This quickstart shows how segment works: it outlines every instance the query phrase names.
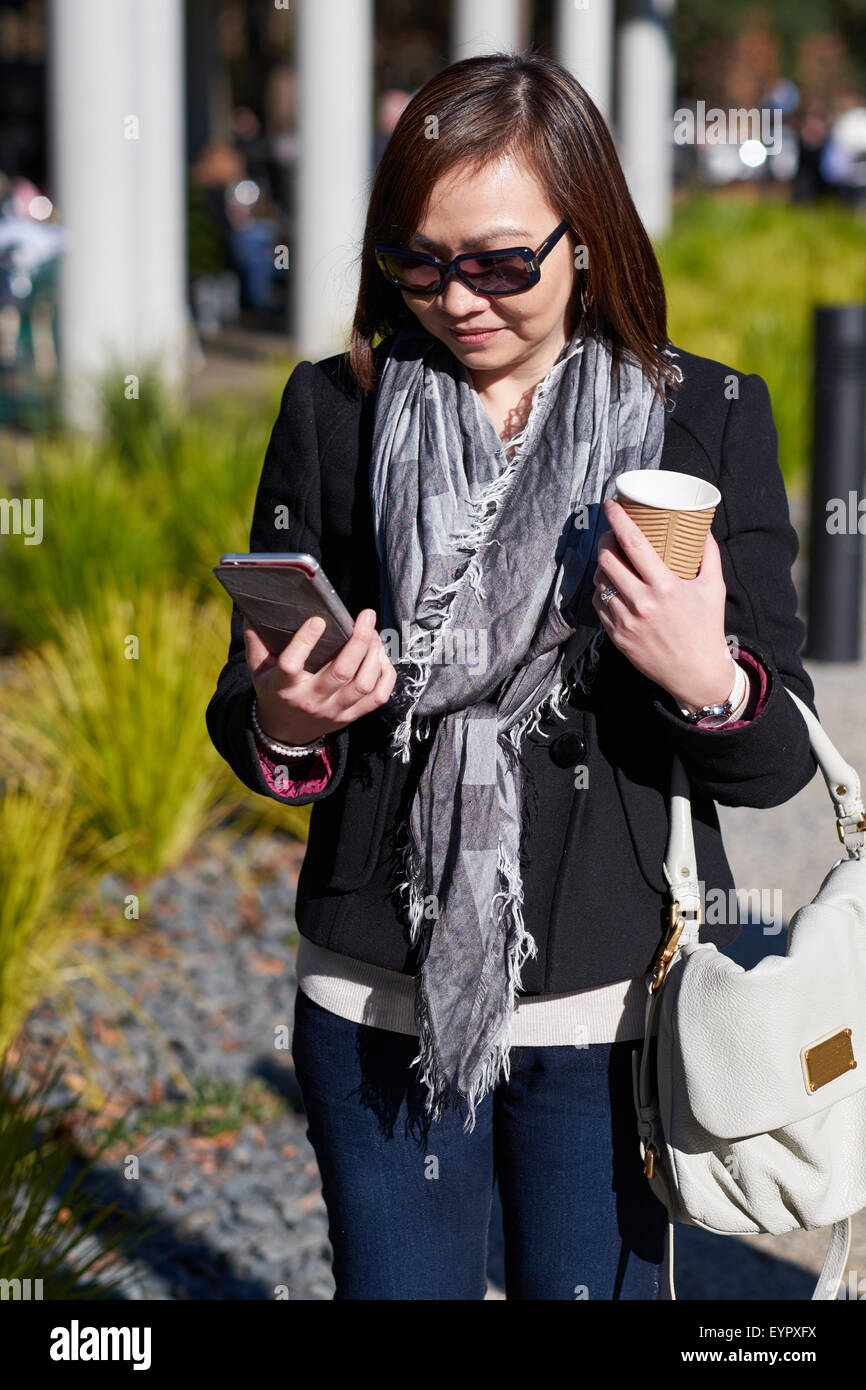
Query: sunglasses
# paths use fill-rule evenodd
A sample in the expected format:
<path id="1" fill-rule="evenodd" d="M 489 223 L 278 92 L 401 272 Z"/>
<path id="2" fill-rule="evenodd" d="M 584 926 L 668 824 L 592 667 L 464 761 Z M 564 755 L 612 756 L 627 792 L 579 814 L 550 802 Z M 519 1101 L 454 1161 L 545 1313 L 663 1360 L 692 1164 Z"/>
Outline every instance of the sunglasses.
<path id="1" fill-rule="evenodd" d="M 541 263 L 568 229 L 570 225 L 563 221 L 536 251 L 525 247 L 514 247 L 487 251 L 462 253 L 448 264 L 429 254 L 377 244 L 374 249 L 378 265 L 387 279 L 399 288 L 414 294 L 433 296 L 438 295 L 444 287 L 446 276 L 452 273 L 473 292 L 485 295 L 504 296 L 523 293 L 539 282 L 541 275 Z"/>

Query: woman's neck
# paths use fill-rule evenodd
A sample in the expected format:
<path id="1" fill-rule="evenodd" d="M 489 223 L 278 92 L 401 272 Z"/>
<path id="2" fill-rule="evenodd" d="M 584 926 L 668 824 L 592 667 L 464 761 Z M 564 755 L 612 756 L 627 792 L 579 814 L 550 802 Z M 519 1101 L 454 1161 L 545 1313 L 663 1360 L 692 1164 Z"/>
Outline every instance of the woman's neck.
<path id="1" fill-rule="evenodd" d="M 521 395 L 528 389 L 533 389 L 546 376 L 561 354 L 568 340 L 568 335 L 561 330 L 544 341 L 532 355 L 515 366 L 508 366 L 490 370 L 468 369 L 474 387 L 477 393 L 490 400 L 510 398 Z"/>
<path id="2" fill-rule="evenodd" d="M 559 359 L 574 330 L 563 325 L 558 333 L 552 335 L 539 346 L 539 352 L 513 368 L 504 368 L 487 372 L 470 369 L 469 374 L 476 392 L 479 396 L 501 439 L 508 439 L 524 427 L 528 418 L 535 389 Z"/>

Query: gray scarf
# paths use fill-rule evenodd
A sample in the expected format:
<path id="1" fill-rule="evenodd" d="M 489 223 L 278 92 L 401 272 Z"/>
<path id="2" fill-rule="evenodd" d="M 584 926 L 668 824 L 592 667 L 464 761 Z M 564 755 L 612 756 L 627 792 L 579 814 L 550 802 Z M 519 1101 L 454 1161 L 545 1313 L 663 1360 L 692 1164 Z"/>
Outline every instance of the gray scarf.
<path id="1" fill-rule="evenodd" d="M 591 602 L 598 535 L 608 527 L 601 502 L 615 491 L 613 480 L 622 470 L 658 467 L 663 443 L 665 410 L 636 360 L 626 352 L 612 384 L 610 351 L 597 337 L 573 338 L 534 394 L 530 414 L 511 461 L 465 369 L 447 347 L 413 320 L 396 335 L 388 350 L 376 397 L 370 483 L 381 583 L 381 627 L 401 639 L 393 657 L 399 678 L 384 711 L 393 721 L 390 750 L 408 762 L 411 740 L 432 738 L 404 832 L 403 865 L 412 945 L 427 935 L 427 953 L 415 976 L 420 1078 L 427 1089 L 427 1113 L 439 1119 L 453 1088 L 468 1104 L 466 1131 L 474 1129 L 476 1105 L 501 1077 L 508 1078 L 512 1010 L 524 960 L 538 951 L 524 925 L 519 857 L 524 766 L 520 754 L 521 736 L 547 716 L 566 717 L 560 705 L 570 684 L 588 690 L 605 633 Z"/>

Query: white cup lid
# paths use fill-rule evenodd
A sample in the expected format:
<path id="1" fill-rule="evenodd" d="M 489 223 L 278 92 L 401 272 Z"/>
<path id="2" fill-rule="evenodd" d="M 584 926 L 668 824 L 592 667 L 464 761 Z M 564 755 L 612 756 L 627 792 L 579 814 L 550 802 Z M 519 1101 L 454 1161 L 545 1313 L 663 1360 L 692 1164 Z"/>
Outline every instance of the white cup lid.
<path id="1" fill-rule="evenodd" d="M 721 499 L 721 492 L 713 484 L 692 475 L 670 470 L 650 469 L 646 470 L 629 470 L 618 475 L 616 479 L 617 492 L 627 500 L 641 505 L 674 510 L 699 510 L 718 505 Z"/>

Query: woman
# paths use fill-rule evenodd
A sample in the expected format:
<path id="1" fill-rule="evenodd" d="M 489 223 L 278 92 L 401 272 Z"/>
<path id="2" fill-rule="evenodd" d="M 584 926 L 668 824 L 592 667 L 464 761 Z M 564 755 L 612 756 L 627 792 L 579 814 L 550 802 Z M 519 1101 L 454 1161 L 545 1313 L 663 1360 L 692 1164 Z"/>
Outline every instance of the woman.
<path id="1" fill-rule="evenodd" d="M 714 803 L 763 807 L 787 801 L 816 771 L 805 726 L 783 683 L 814 707 L 790 570 L 796 551 L 764 382 L 670 346 L 660 272 L 600 114 L 568 72 L 544 56 L 492 55 L 453 64 L 425 86 L 405 109 L 374 175 L 351 352 L 294 369 L 268 449 L 253 517 L 250 549 L 311 551 L 357 620 L 343 651 L 313 676 L 303 666 L 319 635 L 313 619 L 274 655 L 234 610 L 229 658 L 207 713 L 213 742 L 246 785 L 291 804 L 315 803 L 295 907 L 300 936 L 293 1057 L 328 1207 L 337 1299 L 483 1299 L 493 1178 L 503 1205 L 507 1298 L 657 1298 L 666 1216 L 640 1170 L 631 1087 L 631 1051 L 642 1032 L 646 974 L 664 932 L 668 888 L 662 875 L 672 751 L 690 773 L 697 856 L 708 890 L 733 888 Z M 695 580 L 674 577 L 613 497 L 618 472 L 656 466 L 713 480 L 723 493 Z M 736 923 L 716 918 L 703 933 L 722 947 L 736 936 Z"/>

